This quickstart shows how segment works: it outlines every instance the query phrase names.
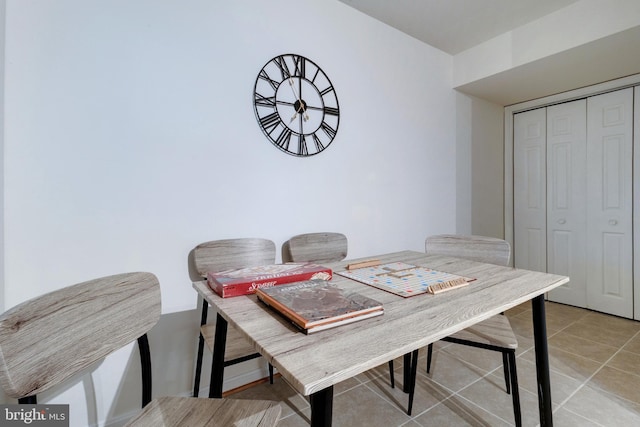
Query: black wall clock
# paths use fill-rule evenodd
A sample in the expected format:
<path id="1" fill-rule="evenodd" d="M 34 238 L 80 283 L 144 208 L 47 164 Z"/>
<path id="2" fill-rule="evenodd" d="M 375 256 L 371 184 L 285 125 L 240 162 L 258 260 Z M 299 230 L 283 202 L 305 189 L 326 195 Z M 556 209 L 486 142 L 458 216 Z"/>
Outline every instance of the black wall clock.
<path id="1" fill-rule="evenodd" d="M 312 61 L 300 55 L 284 54 L 271 59 L 259 72 L 254 86 L 254 105 L 257 121 L 263 132 L 272 143 L 282 151 L 295 156 L 310 156 L 320 153 L 330 145 L 337 133 L 339 122 L 339 106 L 334 87 L 325 73 Z"/>

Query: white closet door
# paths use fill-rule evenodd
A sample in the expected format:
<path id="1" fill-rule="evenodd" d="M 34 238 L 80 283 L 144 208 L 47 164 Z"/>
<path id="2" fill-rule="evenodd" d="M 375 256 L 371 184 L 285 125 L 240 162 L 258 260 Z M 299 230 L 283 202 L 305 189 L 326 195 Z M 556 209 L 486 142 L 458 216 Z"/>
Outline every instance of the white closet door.
<path id="1" fill-rule="evenodd" d="M 586 186 L 587 164 L 586 146 L 587 140 L 586 107 L 587 103 L 585 99 L 547 107 L 547 262 L 548 272 L 569 276 L 571 281 L 548 294 L 549 300 L 583 307 L 587 307 L 586 252 L 587 243 L 586 236 Z"/>
<path id="2" fill-rule="evenodd" d="M 515 114 L 514 119 L 514 239 L 513 254 L 515 267 L 539 271 L 546 271 L 546 117 L 545 108 Z"/>
<path id="3" fill-rule="evenodd" d="M 634 263 L 634 319 L 640 320 L 640 86 L 635 87 L 634 106 L 634 168 L 635 172 L 634 177 L 634 217 L 633 221 L 634 225 L 634 254 L 635 252 Z"/>
<path id="4" fill-rule="evenodd" d="M 633 88 L 618 91 L 592 97 L 587 100 L 587 136 L 587 239 L 588 243 L 587 278 L 587 300 L 589 308 L 616 315 L 633 318 L 633 307 L 632 198 L 632 174 Z"/>

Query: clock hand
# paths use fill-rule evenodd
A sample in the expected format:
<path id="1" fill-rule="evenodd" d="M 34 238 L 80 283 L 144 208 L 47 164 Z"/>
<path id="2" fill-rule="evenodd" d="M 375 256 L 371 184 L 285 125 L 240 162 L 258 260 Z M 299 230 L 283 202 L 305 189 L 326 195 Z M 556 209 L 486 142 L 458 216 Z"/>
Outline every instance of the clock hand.
<path id="1" fill-rule="evenodd" d="M 291 118 L 290 123 L 297 118 L 299 112 L 301 112 L 301 117 L 305 122 L 309 120 L 309 117 L 307 113 L 306 115 L 306 109 L 307 109 L 306 105 L 301 101 L 297 101 L 301 104 L 300 105 L 294 114 Z"/>
<path id="2" fill-rule="evenodd" d="M 299 91 L 298 91 L 300 99 L 299 100 L 301 104 L 301 109 L 302 107 L 304 115 L 303 117 L 305 122 L 309 120 L 309 117 L 307 113 L 307 107 L 306 103 L 303 103 L 302 98 L 302 79 L 298 78 L 299 87 Z M 301 126 L 302 128 L 302 123 Z"/>
<path id="3" fill-rule="evenodd" d="M 304 121 L 308 121 L 310 117 L 306 113 L 306 104 L 302 101 L 301 97 L 302 87 L 301 79 L 298 79 L 299 83 L 299 94 L 296 94 L 294 87 L 294 82 L 291 76 L 289 76 L 289 84 L 295 99 L 299 102 L 299 106 L 291 120 L 292 122 L 296 118 L 298 113 L 301 113 Z"/>

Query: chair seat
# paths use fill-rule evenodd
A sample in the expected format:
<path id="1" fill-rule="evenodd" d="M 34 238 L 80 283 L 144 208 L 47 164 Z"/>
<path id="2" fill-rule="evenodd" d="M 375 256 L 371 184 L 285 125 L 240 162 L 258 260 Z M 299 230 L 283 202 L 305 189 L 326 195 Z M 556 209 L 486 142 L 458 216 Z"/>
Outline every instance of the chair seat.
<path id="1" fill-rule="evenodd" d="M 225 352 L 225 361 L 241 358 L 251 354 L 256 353 L 256 351 L 253 347 L 235 327 L 229 325 L 227 329 L 227 336 Z M 213 348 L 215 340 L 215 324 L 206 324 L 201 327 L 201 332 L 209 349 L 213 354 Z"/>
<path id="2" fill-rule="evenodd" d="M 140 414 L 126 424 L 126 427 L 147 427 L 191 426 L 248 427 L 260 427 L 275 426 L 280 418 L 281 408 L 278 402 L 262 400 L 222 399 L 171 397 L 162 397 L 154 400 L 145 407 Z"/>
<path id="3" fill-rule="evenodd" d="M 452 338 L 492 345 L 504 348 L 515 349 L 518 347 L 518 342 L 507 317 L 503 315 L 496 315 L 492 317 L 465 329 L 449 336 Z"/>

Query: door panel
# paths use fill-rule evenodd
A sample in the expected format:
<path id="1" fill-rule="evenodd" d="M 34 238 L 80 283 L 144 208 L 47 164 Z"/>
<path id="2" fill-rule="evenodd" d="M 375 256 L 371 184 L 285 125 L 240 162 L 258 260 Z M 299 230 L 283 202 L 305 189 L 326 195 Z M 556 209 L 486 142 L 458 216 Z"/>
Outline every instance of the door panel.
<path id="1" fill-rule="evenodd" d="M 514 119 L 514 235 L 513 258 L 515 267 L 539 271 L 546 271 L 546 141 L 546 117 L 545 108 L 515 114 Z"/>
<path id="2" fill-rule="evenodd" d="M 587 158 L 587 234 L 588 250 L 587 273 L 587 307 L 620 316 L 633 318 L 633 290 L 632 181 L 633 89 L 629 88 L 589 98 L 587 102 L 588 125 Z"/>
<path id="3" fill-rule="evenodd" d="M 586 308 L 586 172 L 586 99 L 547 107 L 547 220 L 547 263 L 549 272 L 569 276 L 570 282 L 548 293 L 549 300 L 578 306 Z"/>
<path id="4" fill-rule="evenodd" d="M 637 181 L 640 177 L 640 87 L 635 87 L 634 106 L 634 160 L 633 158 L 635 172 L 634 177 L 634 192 L 633 196 L 634 202 L 633 224 L 634 242 L 634 251 L 635 255 L 634 260 L 634 319 L 640 320 L 640 182 Z"/>

